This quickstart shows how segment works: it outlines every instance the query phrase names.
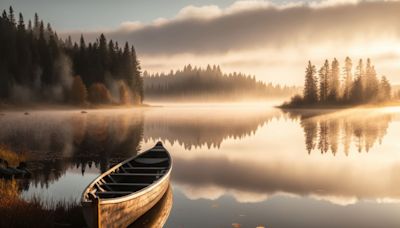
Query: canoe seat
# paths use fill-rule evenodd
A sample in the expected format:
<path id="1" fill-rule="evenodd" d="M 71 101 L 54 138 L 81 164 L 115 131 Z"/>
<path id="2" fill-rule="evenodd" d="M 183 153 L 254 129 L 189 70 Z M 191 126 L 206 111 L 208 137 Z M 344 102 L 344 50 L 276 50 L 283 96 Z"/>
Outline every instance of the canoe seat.
<path id="1" fill-rule="evenodd" d="M 151 151 L 156 152 L 164 152 L 167 151 L 163 148 L 159 148 L 159 149 L 154 148 L 152 149 L 151 150 Z"/>
<path id="2" fill-rule="evenodd" d="M 164 162 L 170 160 L 167 158 L 138 158 L 133 161 L 135 161 L 139 163 L 146 164 L 155 164 Z"/>
<path id="3" fill-rule="evenodd" d="M 159 173 L 112 173 L 109 175 L 114 176 L 159 176 L 163 174 Z"/>
<path id="4" fill-rule="evenodd" d="M 126 170 L 163 170 L 169 168 L 167 167 L 133 167 L 129 168 L 123 168 Z"/>
<path id="5" fill-rule="evenodd" d="M 112 187 L 115 186 L 147 186 L 150 184 L 148 183 L 104 183 L 103 185 Z"/>
<path id="6" fill-rule="evenodd" d="M 104 195 L 125 195 L 133 193 L 135 191 L 109 191 L 105 192 L 96 192 L 95 194 L 99 196 Z"/>

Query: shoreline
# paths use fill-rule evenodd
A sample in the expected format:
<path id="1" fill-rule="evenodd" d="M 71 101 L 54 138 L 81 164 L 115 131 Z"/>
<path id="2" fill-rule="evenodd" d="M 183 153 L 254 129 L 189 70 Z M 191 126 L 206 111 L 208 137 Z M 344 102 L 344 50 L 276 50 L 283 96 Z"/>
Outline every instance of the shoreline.
<path id="1" fill-rule="evenodd" d="M 336 110 L 334 109 L 341 110 L 357 108 L 377 108 L 396 107 L 400 107 L 400 101 L 390 101 L 392 102 L 387 102 L 379 104 L 375 104 L 373 103 L 369 104 L 349 105 L 322 105 L 318 104 L 314 105 L 296 105 L 284 104 L 277 106 L 273 106 L 277 108 L 284 110 Z"/>
<path id="2" fill-rule="evenodd" d="M 138 105 L 96 105 L 76 106 L 70 105 L 48 104 L 39 104 L 17 105 L 8 105 L 0 104 L 0 114 L 3 112 L 17 112 L 38 111 L 71 111 L 75 110 L 80 111 L 90 110 L 113 109 L 144 108 L 151 108 L 164 107 L 160 105 L 153 105 L 146 103 Z"/>

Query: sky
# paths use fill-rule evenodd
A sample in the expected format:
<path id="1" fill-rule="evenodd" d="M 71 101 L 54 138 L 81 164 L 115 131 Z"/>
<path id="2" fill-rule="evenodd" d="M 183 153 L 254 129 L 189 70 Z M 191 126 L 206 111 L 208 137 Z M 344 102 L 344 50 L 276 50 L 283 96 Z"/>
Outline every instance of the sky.
<path id="1" fill-rule="evenodd" d="M 309 0 L 244 0 L 240 1 L 230 0 L 213 1 L 209 0 L 183 0 L 177 1 L 167 0 L 120 0 L 116 1 L 106 0 L 67 1 L 55 0 L 1 0 L 0 8 L 7 8 L 11 4 L 17 12 L 23 12 L 26 18 L 32 18 L 35 11 L 45 22 L 50 22 L 62 37 L 72 36 L 76 41 L 82 33 L 88 41 L 93 41 L 103 32 L 107 37 L 122 43 L 128 41 L 135 46 L 143 69 L 152 72 L 167 72 L 181 68 L 187 64 L 204 67 L 208 64 L 218 64 L 226 72 L 239 72 L 255 75 L 257 79 L 267 82 L 301 85 L 303 84 L 305 66 L 309 60 L 319 68 L 326 59 L 338 58 L 341 64 L 347 55 L 353 59 L 354 66 L 360 58 L 366 59 L 370 57 L 380 75 L 386 75 L 392 83 L 400 84 L 400 21 L 397 16 L 400 11 L 400 2 L 387 0 Z"/>
<path id="2" fill-rule="evenodd" d="M 233 4 L 235 0 L 140 0 L 45 0 L 0 0 L 0 9 L 6 9 L 10 6 L 13 6 L 14 10 L 18 12 L 23 12 L 27 17 L 32 18 L 35 12 L 39 13 L 41 18 L 49 22 L 60 31 L 76 30 L 97 29 L 111 28 L 119 26 L 123 21 L 133 21 L 150 22 L 158 18 L 169 18 L 174 16 L 183 8 L 190 5 L 198 6 L 211 5 L 216 5 L 223 8 Z M 281 3 L 289 2 L 284 0 L 273 0 L 270 2 Z M 304 2 L 312 2 L 309 0 L 305 0 Z M 301 0 L 294 0 L 295 3 Z"/>

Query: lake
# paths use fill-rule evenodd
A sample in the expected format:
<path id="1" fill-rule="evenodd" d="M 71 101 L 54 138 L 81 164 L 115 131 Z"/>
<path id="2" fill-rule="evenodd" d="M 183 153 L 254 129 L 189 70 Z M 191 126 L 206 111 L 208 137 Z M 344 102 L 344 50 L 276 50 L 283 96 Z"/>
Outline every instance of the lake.
<path id="1" fill-rule="evenodd" d="M 400 108 L 366 108 L 342 110 L 283 111 L 268 104 L 254 104 L 166 105 L 162 107 L 100 110 L 89 110 L 82 114 L 81 110 L 53 111 L 30 111 L 28 116 L 20 111 L 4 112 L 0 119 L 0 143 L 26 157 L 33 176 L 23 185 L 22 197 L 28 200 L 35 196 L 50 202 L 63 201 L 78 201 L 84 188 L 98 175 L 112 165 L 151 147 L 160 139 L 171 153 L 174 163 L 170 194 L 153 214 L 152 220 L 165 215 L 165 227 L 364 227 L 400 227 Z"/>

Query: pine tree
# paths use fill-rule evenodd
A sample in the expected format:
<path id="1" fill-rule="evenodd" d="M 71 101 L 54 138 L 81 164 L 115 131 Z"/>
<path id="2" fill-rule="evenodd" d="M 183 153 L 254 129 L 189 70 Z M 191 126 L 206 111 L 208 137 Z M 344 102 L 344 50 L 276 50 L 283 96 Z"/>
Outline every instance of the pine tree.
<path id="1" fill-rule="evenodd" d="M 9 10 L 9 15 L 8 13 L 9 18 L 9 22 L 13 25 L 11 26 L 15 26 L 15 22 L 16 24 L 15 20 L 14 11 L 12 7 L 10 5 Z"/>
<path id="2" fill-rule="evenodd" d="M 366 101 L 370 101 L 376 98 L 378 94 L 379 84 L 374 66 L 371 63 L 370 59 L 367 60 L 366 73 L 366 78 L 365 97 Z"/>
<path id="3" fill-rule="evenodd" d="M 343 100 L 347 102 L 350 100 L 350 96 L 351 92 L 353 78 L 352 71 L 352 60 L 348 57 L 347 56 L 345 60 L 344 73 L 344 81 L 343 96 Z"/>
<path id="4" fill-rule="evenodd" d="M 30 19 L 28 22 L 28 30 L 31 31 L 32 31 L 32 22 Z"/>
<path id="5" fill-rule="evenodd" d="M 20 12 L 19 14 L 18 29 L 19 31 L 23 31 L 25 30 L 25 26 L 23 16 Z"/>
<path id="6" fill-rule="evenodd" d="M 316 70 L 315 66 L 311 64 L 311 61 L 309 61 L 306 69 L 305 84 L 303 94 L 305 103 L 312 104 L 317 102 L 318 100 L 317 81 L 315 74 L 316 74 Z"/>
<path id="7" fill-rule="evenodd" d="M 364 67 L 362 59 L 360 59 L 358 64 L 356 68 L 355 78 L 353 84 L 351 92 L 351 98 L 352 102 L 357 103 L 362 103 L 364 99 L 364 80 L 365 74 Z"/>
<path id="8" fill-rule="evenodd" d="M 144 88 L 143 81 L 140 64 L 139 60 L 138 60 L 134 46 L 132 44 L 131 49 L 131 58 L 133 62 L 133 71 L 134 69 L 133 75 L 135 83 L 134 93 L 137 94 L 138 98 L 135 102 L 140 104 L 143 102 L 144 98 Z"/>
<path id="9" fill-rule="evenodd" d="M 332 61 L 331 73 L 330 71 L 329 91 L 328 99 L 330 102 L 334 102 L 338 101 L 339 95 L 339 89 L 340 85 L 339 78 L 339 63 L 336 58 Z"/>
<path id="10" fill-rule="evenodd" d="M 379 86 L 379 100 L 382 101 L 387 101 L 391 99 L 391 86 L 389 82 L 386 77 L 387 76 L 382 76 Z"/>
<path id="11" fill-rule="evenodd" d="M 330 68 L 328 60 L 325 60 L 325 62 L 323 66 L 321 68 L 319 72 L 319 79 L 320 83 L 319 90 L 319 101 L 323 103 L 327 101 L 329 93 L 329 80 Z"/>

